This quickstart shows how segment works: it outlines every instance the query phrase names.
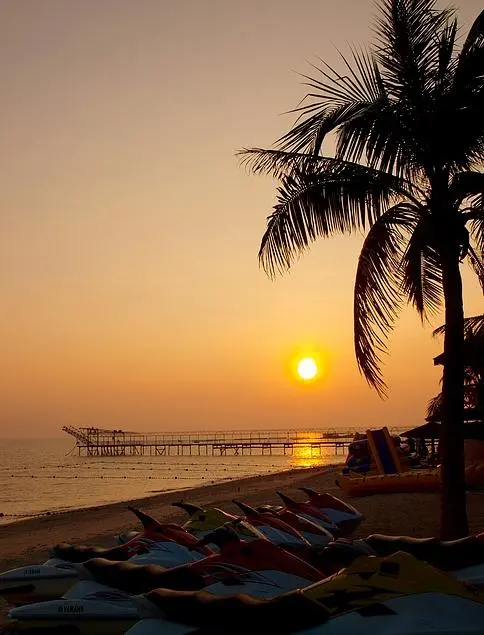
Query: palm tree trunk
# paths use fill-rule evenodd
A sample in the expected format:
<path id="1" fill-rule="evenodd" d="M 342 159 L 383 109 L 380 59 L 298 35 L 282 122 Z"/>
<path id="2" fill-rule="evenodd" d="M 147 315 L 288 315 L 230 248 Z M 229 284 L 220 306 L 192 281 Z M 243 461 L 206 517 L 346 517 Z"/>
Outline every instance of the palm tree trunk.
<path id="1" fill-rule="evenodd" d="M 443 397 L 441 443 L 441 480 L 442 484 L 441 507 L 441 539 L 455 539 L 468 534 L 468 526 L 466 504 L 463 416 L 464 400 L 464 318 L 462 288 L 462 282 L 459 265 L 459 253 L 456 245 L 447 248 L 443 254 L 443 286 L 445 302 L 444 367 L 443 378 Z"/>

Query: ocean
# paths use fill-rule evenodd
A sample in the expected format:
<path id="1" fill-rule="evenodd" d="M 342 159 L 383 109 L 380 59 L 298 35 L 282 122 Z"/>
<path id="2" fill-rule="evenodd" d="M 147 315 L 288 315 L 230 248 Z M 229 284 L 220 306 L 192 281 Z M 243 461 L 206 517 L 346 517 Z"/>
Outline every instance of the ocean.
<path id="1" fill-rule="evenodd" d="M 343 462 L 345 457 L 340 450 L 338 455 L 331 446 L 311 455 L 310 447 L 299 448 L 294 455 L 208 456 L 80 457 L 74 452 L 74 441 L 67 436 L 63 438 L 27 440 L 3 439 L 0 444 L 0 525 L 36 515 L 139 498 L 162 492 L 188 488 L 250 476 L 262 475 L 290 469 L 325 465 Z"/>

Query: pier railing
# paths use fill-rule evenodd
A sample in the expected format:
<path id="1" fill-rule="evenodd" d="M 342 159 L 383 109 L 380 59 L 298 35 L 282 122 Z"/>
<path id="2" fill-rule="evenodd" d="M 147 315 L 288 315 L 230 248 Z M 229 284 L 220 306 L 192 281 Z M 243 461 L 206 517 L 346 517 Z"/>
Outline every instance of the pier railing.
<path id="1" fill-rule="evenodd" d="M 65 426 L 62 430 L 74 437 L 80 455 L 99 456 L 191 454 L 210 454 L 214 455 L 263 453 L 271 454 L 276 451 L 292 453 L 296 446 L 309 446 L 320 451 L 324 447 L 332 446 L 336 451 L 352 440 L 354 432 L 323 429 L 301 430 L 234 431 L 228 432 L 217 431 L 197 432 L 187 432 L 139 433 L 120 430 L 111 430 L 96 428 L 80 428 Z"/>

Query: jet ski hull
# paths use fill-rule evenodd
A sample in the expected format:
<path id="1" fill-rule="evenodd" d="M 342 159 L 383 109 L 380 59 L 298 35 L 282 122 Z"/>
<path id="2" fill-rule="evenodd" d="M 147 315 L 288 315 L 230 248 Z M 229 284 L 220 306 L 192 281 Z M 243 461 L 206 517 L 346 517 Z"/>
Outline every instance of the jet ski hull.
<path id="1" fill-rule="evenodd" d="M 480 589 L 484 589 L 484 563 L 464 568 L 450 573 L 454 577 L 462 581 L 475 587 Z"/>
<path id="2" fill-rule="evenodd" d="M 72 621 L 66 620 L 61 624 L 57 621 L 48 622 L 44 621 L 18 622 L 12 623 L 12 635 L 16 634 L 29 635 L 123 635 L 127 632 L 137 623 L 136 620 L 100 620 L 94 620 Z"/>
<path id="3" fill-rule="evenodd" d="M 139 619 L 138 612 L 131 602 L 105 602 L 89 600 L 62 599 L 51 602 L 42 602 L 11 610 L 9 615 L 18 633 L 38 634 L 81 635 L 122 635 L 134 625 Z"/>
<path id="4" fill-rule="evenodd" d="M 279 571 L 261 571 L 261 572 L 233 570 L 233 577 L 228 577 L 231 567 L 222 564 L 214 566 L 211 575 L 215 578 L 219 577 L 218 572 L 226 577 L 205 587 L 203 591 L 222 596 L 233 595 L 242 593 L 263 599 L 269 599 L 298 588 L 306 587 L 312 582 L 300 576 Z M 81 580 L 71 588 L 59 602 L 66 600 L 74 600 L 78 601 L 87 600 L 102 600 L 110 595 L 118 597 L 118 601 L 130 602 L 132 596 L 94 581 Z M 55 610 L 55 601 L 51 606 Z"/>
<path id="5" fill-rule="evenodd" d="M 484 605 L 464 598 L 435 593 L 427 593 L 400 597 L 355 611 L 337 617 L 322 625 L 301 632 L 297 635 L 351 635 L 368 632 L 374 635 L 477 635 L 483 631 Z M 164 635 L 170 635 L 169 631 L 163 630 Z"/>
<path id="6" fill-rule="evenodd" d="M 479 635 L 483 633 L 484 605 L 462 598 L 436 593 L 427 593 L 400 597 L 380 603 L 370 604 L 357 611 L 349 612 L 309 629 L 298 631 L 296 635 L 355 635 L 355 633 L 370 633 L 374 635 Z M 198 627 L 184 625 L 159 619 L 143 619 L 133 626 L 125 635 L 188 635 L 199 632 Z M 278 632 L 275 627 L 273 632 Z"/>
<path id="7" fill-rule="evenodd" d="M 329 532 L 334 535 L 338 535 L 339 533 L 338 526 L 334 523 L 325 521 L 324 519 L 313 516 L 305 512 L 297 511 L 296 513 L 305 519 L 315 524 Z"/>
<path id="8" fill-rule="evenodd" d="M 187 626 L 179 623 L 166 621 L 162 619 L 142 619 L 126 632 L 126 635 L 188 635 L 191 633 L 197 632 L 198 628 Z"/>
<path id="9" fill-rule="evenodd" d="M 12 610 L 8 616 L 24 630 L 35 623 L 35 628 L 59 628 L 67 623 L 81 627 L 85 624 L 95 625 L 102 620 L 105 626 L 102 634 L 115 635 L 123 633 L 135 623 L 139 618 L 135 599 L 127 594 L 91 581 L 79 581 L 62 599 L 26 605 Z M 311 581 L 295 575 L 277 571 L 266 571 L 258 572 L 239 572 L 236 577 L 208 585 L 204 590 L 215 595 L 229 596 L 242 593 L 263 599 L 271 599 L 288 591 L 307 586 Z M 122 622 L 124 630 L 119 631 L 111 622 Z M 132 622 L 126 627 L 126 621 Z M 119 616 L 126 616 L 121 621 Z"/>
<path id="10" fill-rule="evenodd" d="M 43 564 L 22 567 L 5 572 L 0 575 L 0 595 L 7 603 L 15 606 L 23 604 L 55 599 L 61 597 L 78 579 L 78 572 L 68 564 L 64 565 L 56 565 Z"/>

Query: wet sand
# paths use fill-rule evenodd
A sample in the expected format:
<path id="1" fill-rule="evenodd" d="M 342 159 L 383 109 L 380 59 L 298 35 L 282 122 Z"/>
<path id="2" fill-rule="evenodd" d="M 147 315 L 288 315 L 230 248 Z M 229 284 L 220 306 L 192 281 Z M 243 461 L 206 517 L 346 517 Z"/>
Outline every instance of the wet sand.
<path id="1" fill-rule="evenodd" d="M 67 512 L 46 517 L 31 519 L 8 525 L 0 526 L 0 571 L 26 564 L 42 562 L 48 558 L 47 549 L 54 544 L 65 541 L 80 544 L 110 544 L 118 532 L 137 528 L 135 517 L 127 510 L 127 505 L 131 504 L 163 521 L 181 522 L 188 518 L 184 512 L 171 506 L 172 502 L 182 500 L 204 505 L 214 505 L 238 514 L 238 509 L 231 502 L 234 497 L 253 505 L 269 503 L 281 503 L 275 492 L 278 488 L 300 500 L 306 498 L 297 488 L 301 486 L 307 486 L 336 495 L 356 506 L 366 517 L 356 535 L 362 537 L 374 532 L 422 537 L 437 535 L 439 520 L 439 493 L 411 494 L 391 494 L 349 499 L 334 483 L 339 469 L 335 467 L 325 468 L 318 467 L 288 471 L 216 484 L 178 492 L 162 493 L 138 500 Z M 471 531 L 484 531 L 484 492 L 468 493 L 468 506 Z M 0 624 L 6 615 L 6 607 L 0 599 Z"/>

